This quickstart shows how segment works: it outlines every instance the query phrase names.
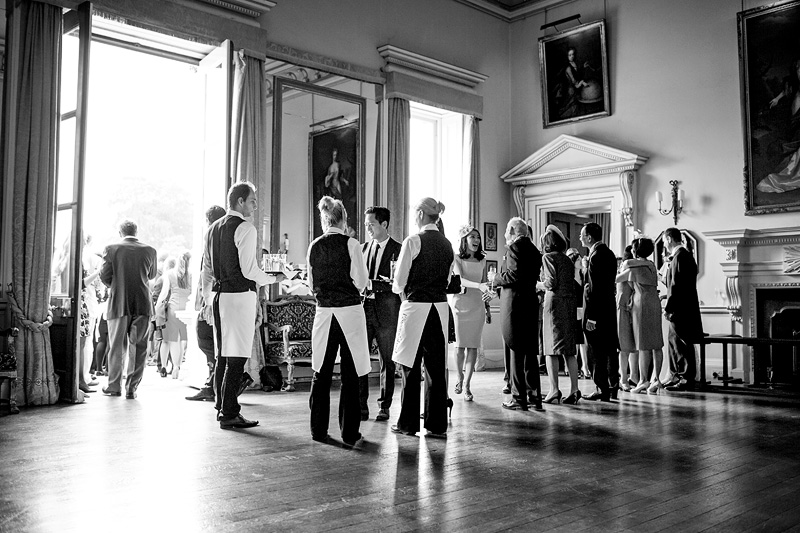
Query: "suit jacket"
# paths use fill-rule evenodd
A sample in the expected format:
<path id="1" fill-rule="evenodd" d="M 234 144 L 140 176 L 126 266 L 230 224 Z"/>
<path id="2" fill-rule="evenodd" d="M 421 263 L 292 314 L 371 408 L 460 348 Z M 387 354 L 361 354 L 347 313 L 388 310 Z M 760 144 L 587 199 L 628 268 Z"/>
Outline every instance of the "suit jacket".
<path id="1" fill-rule="evenodd" d="M 666 279 L 666 284 L 668 289 L 665 312 L 671 315 L 671 321 L 675 328 L 676 333 L 686 342 L 699 342 L 703 335 L 703 331 L 696 284 L 698 271 L 696 263 L 691 253 L 681 246 L 672 256 Z"/>
<path id="2" fill-rule="evenodd" d="M 584 289 L 584 312 L 583 325 L 585 330 L 587 320 L 593 320 L 596 325 L 596 330 L 587 333 L 587 341 L 593 344 L 606 346 L 610 349 L 618 348 L 618 339 L 616 309 L 616 288 L 617 260 L 615 255 L 604 243 L 599 242 L 589 256 Z"/>
<path id="3" fill-rule="evenodd" d="M 128 316 L 146 315 L 153 316 L 153 304 L 150 293 L 148 281 L 155 278 L 157 274 L 157 254 L 154 248 L 141 242 L 137 239 L 127 237 L 117 244 L 109 245 L 104 252 L 104 262 L 100 275 L 100 280 L 110 288 L 107 313 L 107 318 L 112 319 Z"/>
<path id="4" fill-rule="evenodd" d="M 512 350 L 524 352 L 528 355 L 538 355 L 538 320 L 539 304 L 536 293 L 536 287 L 542 264 L 542 255 L 530 239 L 522 237 L 507 246 L 505 270 L 496 276 L 495 284 L 500 288 L 500 305 L 501 329 L 504 341 Z"/>
<path id="5" fill-rule="evenodd" d="M 372 282 L 371 292 L 375 295 L 375 308 L 381 327 L 396 329 L 401 301 L 399 296 L 391 291 L 391 283 L 376 279 Z M 397 261 L 402 245 L 397 241 L 389 237 L 379 263 L 376 267 L 376 278 L 383 276 L 391 279 L 391 261 Z M 362 253 L 366 254 L 372 242 L 368 241 L 362 245 Z M 367 261 L 367 268 L 369 271 L 369 265 Z M 366 261 L 370 259 L 365 256 Z"/>

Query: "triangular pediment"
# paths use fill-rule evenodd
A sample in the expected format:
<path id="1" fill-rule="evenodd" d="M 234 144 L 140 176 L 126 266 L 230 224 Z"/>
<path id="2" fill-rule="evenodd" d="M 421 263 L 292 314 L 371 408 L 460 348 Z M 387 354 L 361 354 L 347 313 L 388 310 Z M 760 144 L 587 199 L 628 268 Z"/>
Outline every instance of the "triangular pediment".
<path id="1" fill-rule="evenodd" d="M 647 157 L 570 135 L 563 134 L 528 157 L 501 176 L 504 181 L 520 185 L 548 182 L 596 175 L 617 173 L 629 170 L 636 170 L 647 161 Z"/>

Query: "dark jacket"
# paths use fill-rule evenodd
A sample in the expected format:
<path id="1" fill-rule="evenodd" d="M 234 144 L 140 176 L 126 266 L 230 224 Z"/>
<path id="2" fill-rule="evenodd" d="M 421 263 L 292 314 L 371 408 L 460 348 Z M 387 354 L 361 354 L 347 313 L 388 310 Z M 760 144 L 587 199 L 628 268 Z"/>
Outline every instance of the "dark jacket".
<path id="1" fill-rule="evenodd" d="M 542 266 L 542 255 L 530 239 L 524 237 L 518 239 L 507 247 L 505 267 L 504 271 L 497 276 L 495 283 L 500 289 L 500 306 L 501 330 L 505 344 L 515 351 L 523 351 L 528 355 L 538 354 L 539 349 L 538 336 L 538 322 L 539 304 L 536 293 L 536 286 Z"/>
<path id="2" fill-rule="evenodd" d="M 696 284 L 698 272 L 696 263 L 691 253 L 686 249 L 681 247 L 673 254 L 667 275 L 666 284 L 668 289 L 665 310 L 674 326 L 676 332 L 684 341 L 692 343 L 699 342 L 703 335 L 703 331 Z"/>
<path id="3" fill-rule="evenodd" d="M 106 248 L 103 255 L 104 260 L 99 279 L 110 288 L 107 313 L 107 319 L 114 319 L 126 316 L 153 316 L 153 308 L 148 281 L 155 278 L 157 274 L 157 254 L 154 248 L 135 239 L 125 238 L 122 242 L 110 245 Z"/>
<path id="4" fill-rule="evenodd" d="M 396 329 L 401 301 L 399 295 L 393 293 L 391 289 L 391 283 L 383 281 L 375 278 L 372 282 L 372 287 L 371 291 L 374 295 L 374 301 L 376 313 L 381 325 L 392 329 Z M 390 237 L 385 246 L 380 262 L 376 267 L 376 278 L 384 277 L 391 278 L 391 261 L 397 261 L 401 248 L 401 244 Z M 366 252 L 372 241 L 362 244 L 362 253 Z M 366 268 L 369 270 L 369 263 Z"/>
<path id="5" fill-rule="evenodd" d="M 618 341 L 615 293 L 616 289 L 617 260 L 615 254 L 602 242 L 597 244 L 588 257 L 588 266 L 586 272 L 586 282 L 584 288 L 584 317 L 583 321 L 584 331 L 588 320 L 593 320 L 596 325 L 596 330 L 587 333 L 587 341 L 595 345 L 605 345 L 610 349 L 618 348 Z"/>

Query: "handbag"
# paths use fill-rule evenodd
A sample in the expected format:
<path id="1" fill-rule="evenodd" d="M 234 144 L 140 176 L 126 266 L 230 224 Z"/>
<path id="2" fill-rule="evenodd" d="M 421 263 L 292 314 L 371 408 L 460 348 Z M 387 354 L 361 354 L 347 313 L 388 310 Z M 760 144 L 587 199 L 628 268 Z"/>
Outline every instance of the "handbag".
<path id="1" fill-rule="evenodd" d="M 166 325 L 167 320 L 167 316 L 169 308 L 169 302 L 171 295 L 171 286 L 166 297 L 163 301 L 159 301 L 156 306 L 155 311 L 155 325 L 156 329 L 164 329 Z"/>

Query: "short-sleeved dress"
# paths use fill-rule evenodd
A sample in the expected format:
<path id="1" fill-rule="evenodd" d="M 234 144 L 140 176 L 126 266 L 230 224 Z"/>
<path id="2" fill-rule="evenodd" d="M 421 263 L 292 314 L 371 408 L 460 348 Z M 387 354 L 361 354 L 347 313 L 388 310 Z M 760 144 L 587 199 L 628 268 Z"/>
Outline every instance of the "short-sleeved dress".
<path id="1" fill-rule="evenodd" d="M 563 252 L 550 252 L 543 255 L 542 274 L 542 280 L 546 289 L 543 308 L 543 324 L 542 335 L 544 355 L 576 355 L 576 345 L 575 336 L 577 307 L 575 296 L 574 264 Z"/>
<path id="2" fill-rule="evenodd" d="M 460 348 L 476 348 L 480 347 L 483 326 L 485 319 L 485 308 L 480 289 L 467 287 L 463 294 L 456 294 L 452 296 L 451 302 L 454 318 L 456 334 L 456 346 Z M 486 263 L 485 259 L 478 261 L 466 260 L 456 256 L 454 273 L 460 275 L 464 279 L 477 283 L 485 282 L 484 276 Z"/>
<path id="3" fill-rule="evenodd" d="M 173 342 L 184 341 L 188 339 L 187 325 L 175 315 L 177 310 L 185 310 L 191 291 L 191 287 L 183 288 L 178 287 L 177 277 L 174 271 L 171 270 L 165 275 L 170 287 L 170 291 L 165 328 L 162 333 L 164 341 Z"/>

